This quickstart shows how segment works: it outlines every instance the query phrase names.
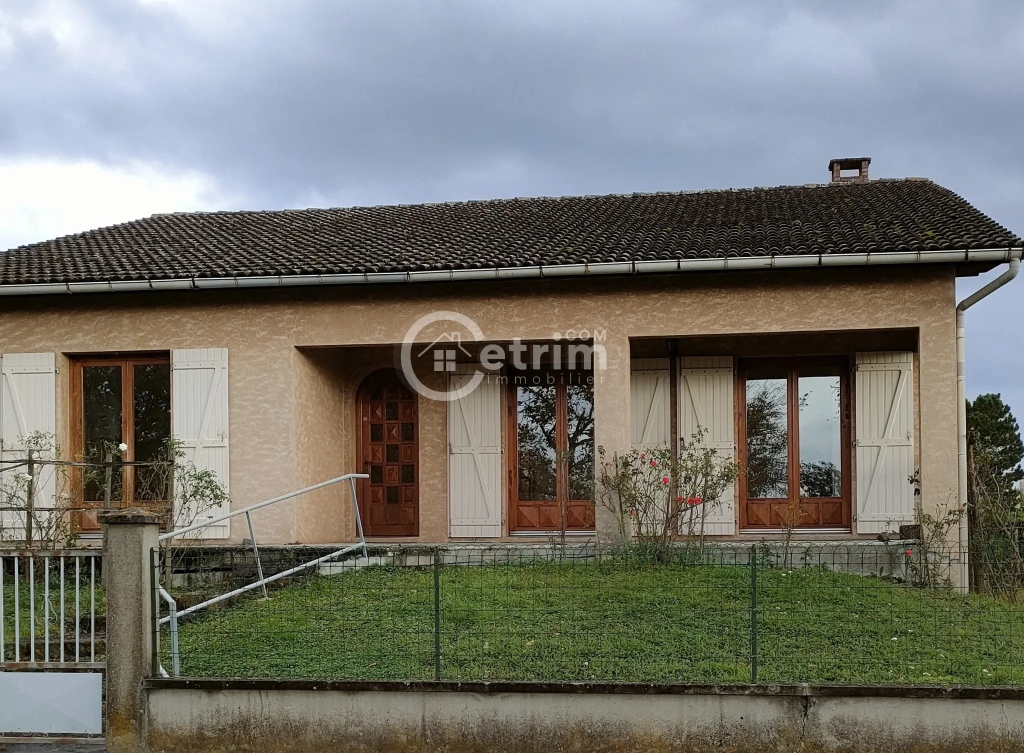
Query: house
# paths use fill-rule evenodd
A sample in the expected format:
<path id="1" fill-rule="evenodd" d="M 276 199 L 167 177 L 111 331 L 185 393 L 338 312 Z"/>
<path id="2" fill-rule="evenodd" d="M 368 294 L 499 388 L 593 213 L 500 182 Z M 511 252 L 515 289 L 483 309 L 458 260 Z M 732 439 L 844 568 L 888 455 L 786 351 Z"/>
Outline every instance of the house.
<path id="1" fill-rule="evenodd" d="M 867 540 L 915 521 L 915 505 L 936 514 L 960 504 L 956 279 L 1019 263 L 1024 242 L 950 191 L 926 179 L 868 179 L 868 159 L 832 160 L 826 184 L 695 192 L 519 199 L 366 208 L 165 214 L 17 248 L 0 255 L 1 421 L 4 457 L 23 455 L 22 438 L 35 430 L 54 433 L 66 457 L 95 457 L 102 442 L 124 442 L 128 460 L 150 459 L 166 436 L 175 435 L 198 466 L 213 469 L 229 489 L 235 509 L 352 471 L 368 472 L 359 500 L 368 538 L 391 541 L 520 541 L 562 530 L 583 538 L 615 527 L 593 502 L 595 450 L 679 444 L 702 427 L 713 445 L 748 469 L 707 522 L 709 535 L 752 541 L 777 533 L 790 501 L 802 509 L 799 535 Z M 261 542 L 340 542 L 357 536 L 346 489 L 335 485 L 255 515 Z M 240 541 L 248 531 L 225 523 L 209 530 L 210 541 Z M 121 504 L 140 502 L 126 481 Z M 99 505 L 93 488 L 83 502 Z"/>

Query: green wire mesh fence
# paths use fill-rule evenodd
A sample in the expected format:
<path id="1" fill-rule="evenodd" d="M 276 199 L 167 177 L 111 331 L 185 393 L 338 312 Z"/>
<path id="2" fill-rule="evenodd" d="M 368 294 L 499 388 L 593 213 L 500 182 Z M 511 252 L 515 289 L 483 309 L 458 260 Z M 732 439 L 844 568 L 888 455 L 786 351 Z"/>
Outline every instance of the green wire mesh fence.
<path id="1" fill-rule="evenodd" d="M 688 547 L 659 552 L 597 548 L 592 545 L 493 546 L 380 550 L 364 558 L 326 564 L 309 573 L 281 582 L 265 599 L 254 593 L 183 620 L 179 635 L 182 677 L 205 677 L 626 683 L 815 683 L 901 685 L 1012 685 L 1024 683 L 1024 604 L 1013 599 L 962 593 L 950 585 L 959 569 L 958 557 L 899 545 L 837 545 Z M 226 567 L 224 554 L 193 553 L 191 570 L 159 574 L 182 606 L 212 590 L 227 591 L 228 579 L 246 575 L 242 551 Z M 264 549 L 264 571 L 284 570 L 298 555 L 291 550 L 276 565 L 273 551 Z"/>

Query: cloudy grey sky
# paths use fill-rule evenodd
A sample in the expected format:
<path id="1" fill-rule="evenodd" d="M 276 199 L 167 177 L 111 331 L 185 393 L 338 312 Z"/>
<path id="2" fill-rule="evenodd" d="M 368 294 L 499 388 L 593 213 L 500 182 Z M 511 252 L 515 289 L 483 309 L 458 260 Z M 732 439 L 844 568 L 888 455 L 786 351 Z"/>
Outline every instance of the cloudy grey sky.
<path id="1" fill-rule="evenodd" d="M 767 0 L 362 0 L 3 0 L 0 4 L 0 249 L 166 210 L 307 207 L 539 195 L 645 191 L 821 182 L 830 157 L 870 155 L 873 176 L 926 176 L 952 189 L 1021 235 L 1024 231 L 1024 4 L 1014 0 L 857 1 Z M 1023 279 L 969 314 L 969 391 L 1000 391 L 1024 415 Z"/>

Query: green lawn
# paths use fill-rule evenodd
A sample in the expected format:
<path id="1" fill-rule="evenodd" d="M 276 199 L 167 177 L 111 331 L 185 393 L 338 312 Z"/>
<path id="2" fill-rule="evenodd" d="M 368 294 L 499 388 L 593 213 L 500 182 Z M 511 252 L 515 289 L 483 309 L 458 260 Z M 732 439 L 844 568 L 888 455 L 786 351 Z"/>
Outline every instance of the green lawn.
<path id="1" fill-rule="evenodd" d="M 441 677 L 446 680 L 483 680 L 669 682 L 748 682 L 751 678 L 751 593 L 749 568 L 739 566 L 625 565 L 591 563 L 449 567 L 441 570 Z M 1024 607 L 981 597 L 915 589 L 881 580 L 818 570 L 762 569 L 758 575 L 757 633 L 758 681 L 785 683 L 958 684 L 1024 684 Z M 431 679 L 434 675 L 434 590 L 431 570 L 373 567 L 346 575 L 314 577 L 272 593 L 269 600 L 250 598 L 182 622 L 180 638 L 182 676 L 360 679 Z"/>

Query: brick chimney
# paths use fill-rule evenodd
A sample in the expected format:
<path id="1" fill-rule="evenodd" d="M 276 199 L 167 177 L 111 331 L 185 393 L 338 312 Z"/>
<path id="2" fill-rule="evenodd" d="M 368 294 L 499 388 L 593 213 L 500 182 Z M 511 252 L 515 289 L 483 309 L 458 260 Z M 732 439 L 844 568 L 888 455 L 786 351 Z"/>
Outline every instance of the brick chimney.
<path id="1" fill-rule="evenodd" d="M 860 158 L 843 158 L 830 160 L 829 165 L 829 170 L 831 174 L 831 183 L 852 182 L 860 183 L 868 181 L 868 168 L 871 161 L 871 157 L 862 157 Z M 848 174 L 852 171 L 856 171 L 856 175 Z M 841 174 L 846 171 L 846 175 Z"/>

